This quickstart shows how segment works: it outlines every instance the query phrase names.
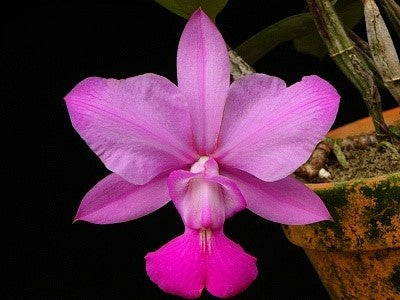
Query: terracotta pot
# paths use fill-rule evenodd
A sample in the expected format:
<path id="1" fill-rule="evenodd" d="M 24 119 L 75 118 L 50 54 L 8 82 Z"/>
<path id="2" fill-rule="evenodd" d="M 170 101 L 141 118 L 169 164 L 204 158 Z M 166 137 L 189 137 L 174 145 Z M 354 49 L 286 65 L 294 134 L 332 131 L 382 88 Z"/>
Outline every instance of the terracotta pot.
<path id="1" fill-rule="evenodd" d="M 328 208 L 334 220 L 301 226 L 282 226 L 286 237 L 293 243 L 303 248 L 313 265 L 332 299 L 400 299 L 400 172 L 389 175 L 361 180 L 322 184 L 309 184 L 308 186 L 320 196 Z M 329 137 L 341 137 L 373 131 L 371 120 L 366 118 L 334 130 L 330 132 Z M 400 119 L 400 107 L 386 112 L 384 116 L 386 121 L 391 124 Z"/>

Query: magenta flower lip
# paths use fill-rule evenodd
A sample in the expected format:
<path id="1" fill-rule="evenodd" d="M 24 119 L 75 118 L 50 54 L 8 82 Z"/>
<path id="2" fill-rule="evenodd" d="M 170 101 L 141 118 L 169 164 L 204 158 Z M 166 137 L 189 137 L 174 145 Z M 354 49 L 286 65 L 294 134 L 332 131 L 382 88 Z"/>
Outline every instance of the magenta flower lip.
<path id="1" fill-rule="evenodd" d="M 84 197 L 74 220 L 105 224 L 129 221 L 151 213 L 172 200 L 186 228 L 183 234 L 146 256 L 146 269 L 149 276 L 163 291 L 187 298 L 198 298 L 204 288 L 217 297 L 230 297 L 246 289 L 257 276 L 256 259 L 223 234 L 223 226 L 226 219 L 246 208 L 266 219 L 284 224 L 306 224 L 331 219 L 328 211 L 318 196 L 290 175 L 296 169 L 307 160 L 315 146 L 329 130 L 336 116 L 340 97 L 330 84 L 317 76 L 308 76 L 289 87 L 279 78 L 262 74 L 248 75 L 230 84 L 229 79 L 230 66 L 226 45 L 220 33 L 211 20 L 199 8 L 189 20 L 183 32 L 178 46 L 177 63 L 178 86 L 158 74 L 146 74 L 122 80 L 91 77 L 80 82 L 65 98 L 72 124 L 76 130 L 112 173 L 95 185 Z"/>

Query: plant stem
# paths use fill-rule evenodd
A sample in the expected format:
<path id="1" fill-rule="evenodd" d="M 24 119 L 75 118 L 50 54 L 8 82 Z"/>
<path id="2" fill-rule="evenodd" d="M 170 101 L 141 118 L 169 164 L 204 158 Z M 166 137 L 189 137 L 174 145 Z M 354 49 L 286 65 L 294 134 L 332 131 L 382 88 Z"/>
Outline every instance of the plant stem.
<path id="1" fill-rule="evenodd" d="M 383 140 L 388 138 L 388 130 L 383 118 L 380 95 L 376 86 L 373 75 L 362 55 L 358 51 L 352 41 L 348 36 L 344 28 L 332 6 L 331 2 L 326 0 L 307 0 L 309 8 L 313 16 L 320 35 L 322 39 L 325 43 L 328 49 L 330 56 L 346 76 L 360 92 L 365 102 L 373 122 L 378 139 Z"/>

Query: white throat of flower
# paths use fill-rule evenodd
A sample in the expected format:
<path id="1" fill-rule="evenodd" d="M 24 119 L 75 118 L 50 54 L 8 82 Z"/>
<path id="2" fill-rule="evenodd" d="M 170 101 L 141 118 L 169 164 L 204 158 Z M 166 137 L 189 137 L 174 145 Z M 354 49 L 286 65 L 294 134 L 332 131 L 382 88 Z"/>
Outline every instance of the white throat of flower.
<path id="1" fill-rule="evenodd" d="M 199 173 L 204 171 L 205 169 L 204 165 L 209 159 L 209 157 L 207 156 L 201 156 L 198 160 L 198 161 L 194 163 L 191 167 L 190 171 L 193 173 Z"/>

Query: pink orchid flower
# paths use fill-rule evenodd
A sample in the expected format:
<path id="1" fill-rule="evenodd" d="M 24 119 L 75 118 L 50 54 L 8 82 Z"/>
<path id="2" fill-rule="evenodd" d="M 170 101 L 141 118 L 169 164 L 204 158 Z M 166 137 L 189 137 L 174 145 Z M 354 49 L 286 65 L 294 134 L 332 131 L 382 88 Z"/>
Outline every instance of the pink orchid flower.
<path id="1" fill-rule="evenodd" d="M 330 215 L 320 198 L 290 174 L 306 161 L 314 148 L 331 127 L 336 115 L 340 96 L 331 85 L 317 76 L 304 77 L 301 81 L 288 87 L 282 79 L 262 74 L 248 75 L 230 84 L 230 67 L 226 44 L 214 24 L 200 9 L 189 20 L 181 36 L 177 57 L 178 87 L 164 77 L 153 74 L 146 74 L 122 80 L 93 77 L 83 80 L 65 98 L 73 126 L 112 173 L 94 186 L 85 196 L 76 215 L 76 219 L 101 224 L 123 222 L 139 218 L 162 207 L 171 199 L 181 216 L 185 227 L 183 234 L 146 256 L 146 268 L 149 276 L 163 291 L 189 298 L 199 297 L 204 288 L 217 297 L 233 296 L 248 287 L 257 275 L 256 260 L 223 234 L 224 220 L 246 208 L 266 219 L 285 224 L 306 224 L 330 219 Z"/>

